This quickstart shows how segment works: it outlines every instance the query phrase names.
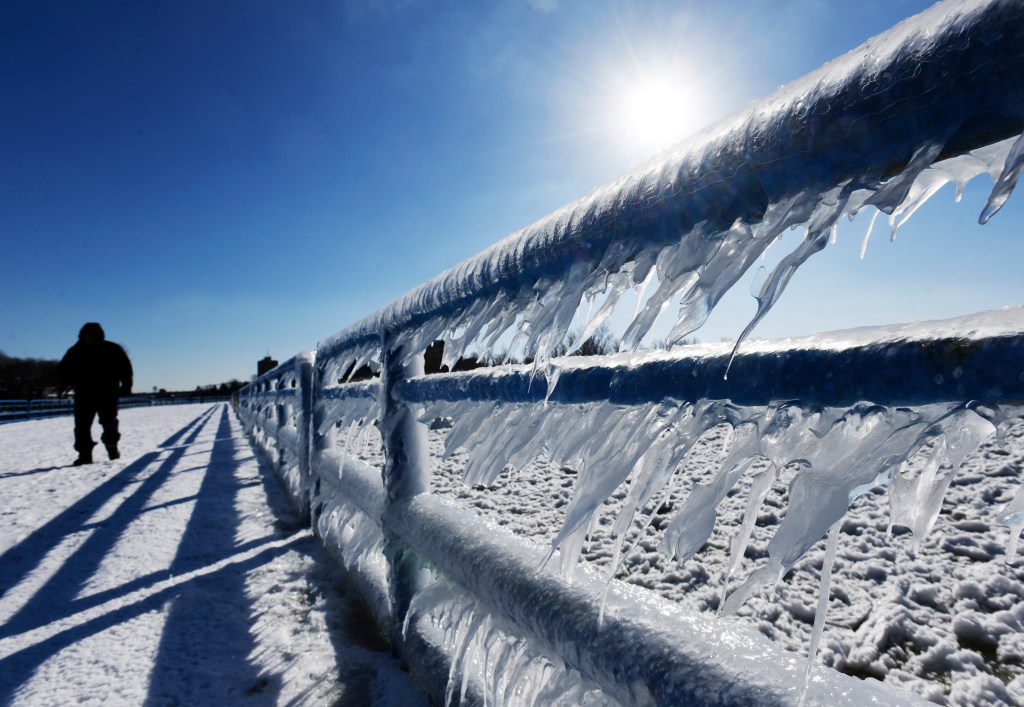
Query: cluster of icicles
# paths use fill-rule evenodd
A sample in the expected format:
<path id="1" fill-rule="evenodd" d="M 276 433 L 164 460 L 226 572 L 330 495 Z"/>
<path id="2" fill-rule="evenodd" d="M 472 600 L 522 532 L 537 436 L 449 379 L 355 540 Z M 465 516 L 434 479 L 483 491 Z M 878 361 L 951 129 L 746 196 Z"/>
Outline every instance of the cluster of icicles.
<path id="1" fill-rule="evenodd" d="M 723 583 L 720 610 L 732 614 L 755 590 L 771 587 L 817 542 L 841 520 L 854 498 L 879 485 L 890 486 L 891 525 L 909 527 L 918 543 L 934 525 L 945 492 L 963 459 L 988 437 L 1024 416 L 1024 407 L 936 404 L 911 409 L 862 403 L 848 408 L 816 407 L 794 403 L 752 407 L 735 406 L 727 402 L 702 400 L 695 403 L 668 401 L 657 405 L 623 407 L 605 403 L 570 406 L 439 403 L 428 409 L 427 416 L 451 415 L 456 421 L 446 440 L 448 454 L 460 448 L 470 449 L 465 478 L 468 484 L 490 485 L 503 469 L 497 460 L 505 460 L 515 473 L 542 452 L 553 462 L 579 469 L 577 486 L 552 549 L 561 548 L 562 571 L 569 577 L 604 501 L 628 481 L 629 493 L 614 522 L 615 555 L 608 577 L 613 577 L 627 551 L 621 546 L 627 536 L 639 539 L 674 487 L 674 477 L 686 478 L 685 457 L 707 431 L 724 423 L 732 428 L 730 449 L 710 483 L 692 483 L 688 497 L 663 534 L 662 551 L 682 563 L 694 556 L 713 534 L 718 506 L 759 458 L 771 464 L 752 479 L 744 520 L 732 539 L 729 565 Z M 768 561 L 730 593 L 729 581 L 736 573 L 767 492 L 785 468 L 796 470 L 789 485 L 789 509 L 768 545 Z M 900 473 L 901 465 L 923 449 L 929 455 L 921 473 Z M 1024 498 L 1020 498 L 1004 513 L 1006 523 L 1024 524 Z M 641 533 L 627 533 L 636 522 Z"/>
<path id="2" fill-rule="evenodd" d="M 413 621 L 424 621 L 442 632 L 441 639 L 453 657 L 449 669 L 445 704 L 466 704 L 467 691 L 475 677 L 483 704 L 500 705 L 510 704 L 573 707 L 608 705 L 614 702 L 610 696 L 561 660 L 537 652 L 526 639 L 517 636 L 514 628 L 506 625 L 501 619 L 450 587 L 445 581 L 439 579 L 417 594 L 406 615 L 403 629 L 407 633 Z M 457 691 L 459 695 L 458 701 L 453 701 Z"/>
<path id="3" fill-rule="evenodd" d="M 889 486 L 892 525 L 909 526 L 917 543 L 933 525 L 947 487 L 962 459 L 988 437 L 1024 415 L 1024 408 L 952 403 L 910 409 L 887 407 L 866 402 L 844 409 L 791 403 L 754 407 L 735 406 L 728 401 L 668 401 L 629 408 L 601 402 L 579 405 L 458 402 L 428 405 L 423 420 L 451 416 L 455 424 L 447 438 L 447 452 L 468 449 L 465 483 L 487 485 L 507 466 L 519 470 L 539 455 L 579 469 L 578 484 L 551 552 L 559 547 L 563 572 L 570 576 L 600 505 L 630 478 L 628 498 L 615 522 L 616 556 L 611 573 L 628 550 L 621 546 L 634 524 L 645 528 L 679 476 L 685 481 L 684 457 L 696 441 L 711 428 L 726 422 L 733 430 L 729 452 L 711 483 L 695 484 L 665 533 L 661 548 L 682 563 L 694 555 L 714 531 L 717 506 L 759 458 L 771 464 L 752 480 L 744 521 L 732 539 L 730 561 L 722 588 L 721 612 L 732 613 L 754 592 L 771 587 L 822 537 L 829 536 L 819 604 L 810 651 L 814 655 L 827 605 L 829 573 L 842 517 L 856 496 L 880 484 Z M 477 300 L 459 313 L 439 315 L 390 339 L 389 346 L 417 356 L 434 340 L 444 340 L 444 364 L 449 366 L 469 352 L 488 359 L 499 344 L 534 356 L 536 373 L 554 386 L 558 370 L 546 363 L 583 312 L 586 321 L 569 350 L 574 350 L 608 320 L 629 290 L 636 290 L 639 305 L 622 339 L 623 350 L 638 350 L 660 315 L 674 303 L 679 307 L 667 343 L 678 343 L 701 326 L 720 298 L 787 229 L 804 228 L 807 237 L 759 284 L 756 315 L 738 338 L 737 348 L 778 299 L 795 270 L 836 236 L 838 221 L 872 207 L 888 214 L 892 234 L 945 183 L 955 183 L 958 200 L 967 180 L 988 172 L 996 183 L 979 220 L 986 222 L 1006 201 L 1024 164 L 1024 136 L 933 165 L 941 146 L 925 146 L 900 174 L 869 189 L 840 185 L 825 193 L 803 193 L 771 206 L 758 223 L 736 222 L 726 233 L 685 233 L 676 244 L 644 253 L 623 264 L 582 263 L 567 275 Z M 797 469 L 789 486 L 789 509 L 769 543 L 767 561 L 732 588 L 761 503 L 782 469 Z M 380 415 L 376 401 L 366 395 L 324 402 L 321 435 L 352 426 L 357 437 L 369 432 Z M 317 359 L 322 384 L 329 385 L 364 366 L 379 367 L 381 342 L 369 341 Z M 1019 493 L 1000 518 L 1011 527 L 1011 554 L 1024 523 L 1024 493 Z M 920 474 L 902 474 L 900 465 L 924 447 L 930 456 Z M 466 617 L 450 625 L 462 644 L 489 633 L 466 629 Z M 863 236 L 862 255 L 872 231 Z"/>
<path id="4" fill-rule="evenodd" d="M 965 443 L 951 440 L 951 430 L 969 430 L 974 445 L 1015 413 L 989 411 L 985 416 L 961 406 L 930 407 L 911 411 L 867 405 L 849 409 L 737 408 L 724 401 L 669 401 L 652 407 L 620 408 L 606 403 L 575 407 L 453 403 L 437 403 L 424 417 L 451 416 L 457 425 L 448 438 L 449 451 L 465 446 L 470 452 L 465 482 L 486 485 L 504 464 L 519 469 L 542 452 L 559 462 L 581 464 L 583 472 L 564 526 L 555 543 L 566 563 L 574 562 L 594 509 L 637 467 L 631 502 L 616 529 L 622 530 L 674 472 L 691 444 L 710 426 L 727 421 L 735 430 L 734 448 L 714 489 L 695 489 L 693 500 L 677 517 L 664 547 L 683 560 L 701 546 L 713 521 L 713 498 L 721 498 L 754 457 L 768 458 L 778 469 L 797 460 L 807 465 L 790 492 L 795 496 L 826 493 L 831 503 L 815 503 L 821 519 L 798 532 L 796 519 L 783 524 L 773 545 L 771 566 L 758 573 L 755 583 L 771 584 L 824 534 L 860 490 L 880 482 L 926 440 L 941 435 L 946 441 L 943 451 L 956 461 Z M 610 316 L 625 291 L 658 281 L 656 290 L 637 311 L 623 338 L 623 348 L 636 350 L 660 313 L 677 297 L 681 309 L 668 341 L 680 341 L 700 326 L 718 299 L 784 230 L 803 225 L 808 237 L 778 264 L 759 289 L 757 313 L 737 342 L 737 347 L 778 298 L 794 271 L 833 236 L 840 216 L 854 216 L 869 204 L 888 213 L 893 234 L 939 188 L 952 181 L 959 196 L 968 180 L 988 172 L 996 183 L 980 218 L 984 223 L 1005 203 L 1024 164 L 1024 136 L 931 165 L 936 148 L 923 149 L 904 171 L 873 190 L 838 187 L 825 194 L 804 194 L 771 207 L 758 224 L 738 223 L 719 239 L 691 232 L 675 245 L 609 273 L 599 267 L 552 282 L 540 282 L 515 296 L 504 293 L 479 301 L 456 316 L 434 319 L 391 342 L 409 352 L 422 352 L 431 341 L 445 340 L 444 363 L 449 366 L 471 350 L 486 359 L 492 347 L 512 329 L 524 350 L 535 353 L 535 370 L 554 386 L 558 368 L 546 365 L 550 351 L 564 340 L 578 312 L 600 297 L 604 302 L 587 320 L 570 351 L 591 336 Z M 913 528 L 916 538 L 929 529 L 940 501 L 945 487 L 936 492 L 923 480 L 909 491 L 894 482 L 893 521 Z M 321 435 L 335 426 L 373 424 L 379 415 L 376 400 L 366 395 L 325 402 Z M 331 382 L 366 365 L 379 366 L 380 342 L 364 344 L 319 361 L 322 382 Z M 916 494 L 927 503 L 903 502 Z M 922 518 L 904 524 L 906 514 Z M 748 593 L 745 588 L 734 595 L 740 600 Z"/>
<path id="5" fill-rule="evenodd" d="M 669 347 L 679 344 L 700 328 L 722 297 L 775 242 L 791 229 L 804 229 L 805 238 L 758 282 L 754 294 L 758 304 L 756 314 L 736 340 L 737 349 L 778 300 L 797 268 L 838 236 L 838 225 L 843 216 L 851 220 L 867 208 L 876 210 L 860 247 L 863 256 L 879 213 L 888 213 L 891 236 L 930 198 L 946 184 L 954 183 L 958 202 L 966 184 L 977 175 L 989 174 L 995 182 L 979 220 L 984 224 L 1003 206 L 1014 188 L 1024 164 L 1024 135 L 933 164 L 943 145 L 922 145 L 903 171 L 867 187 L 871 175 L 862 175 L 854 189 L 852 180 L 824 192 L 804 191 L 769 206 L 759 222 L 736 221 L 726 232 L 709 232 L 702 224 L 669 246 L 645 248 L 623 263 L 615 245 L 592 261 L 580 260 L 568 273 L 544 278 L 513 291 L 504 290 L 476 299 L 459 311 L 436 314 L 418 326 L 398 331 L 389 342 L 389 347 L 415 357 L 436 340 L 445 341 L 442 364 L 451 367 L 461 358 L 471 354 L 491 361 L 499 350 L 506 355 L 525 354 L 533 358 L 538 372 L 582 320 L 580 331 L 570 343 L 568 353 L 573 353 L 629 299 L 639 303 L 621 340 L 622 351 L 638 351 L 664 314 L 676 306 L 677 313 L 664 341 Z M 368 339 L 319 359 L 324 382 L 340 380 L 365 366 L 378 367 L 381 353 L 381 339 Z M 554 214 L 555 230 L 579 216 L 568 206 L 564 215 Z M 591 197 L 598 202 L 613 198 L 614 184 Z M 496 250 L 516 251 L 517 243 L 512 239 L 495 245 Z M 444 277 L 456 281 L 460 268 Z M 633 291 L 636 299 L 623 296 Z"/>

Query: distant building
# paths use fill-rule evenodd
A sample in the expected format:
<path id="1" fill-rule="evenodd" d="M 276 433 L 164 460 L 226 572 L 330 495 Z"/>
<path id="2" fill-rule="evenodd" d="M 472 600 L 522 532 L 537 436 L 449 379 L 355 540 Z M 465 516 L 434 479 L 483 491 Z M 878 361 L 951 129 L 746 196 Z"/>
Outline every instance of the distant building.
<path id="1" fill-rule="evenodd" d="M 273 359 L 268 355 L 258 361 L 257 368 L 257 375 L 261 376 L 275 368 L 278 364 L 278 361 Z"/>

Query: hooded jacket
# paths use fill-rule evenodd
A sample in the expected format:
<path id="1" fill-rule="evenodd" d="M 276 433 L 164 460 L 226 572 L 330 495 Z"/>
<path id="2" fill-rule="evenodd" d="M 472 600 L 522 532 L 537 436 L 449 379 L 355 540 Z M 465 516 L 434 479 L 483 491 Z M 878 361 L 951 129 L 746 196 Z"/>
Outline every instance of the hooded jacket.
<path id="1" fill-rule="evenodd" d="M 119 344 L 101 339 L 90 344 L 80 340 L 67 351 L 59 365 L 59 375 L 65 387 L 72 387 L 79 396 L 127 395 L 131 390 L 133 379 L 133 370 L 129 359 L 123 348 Z"/>

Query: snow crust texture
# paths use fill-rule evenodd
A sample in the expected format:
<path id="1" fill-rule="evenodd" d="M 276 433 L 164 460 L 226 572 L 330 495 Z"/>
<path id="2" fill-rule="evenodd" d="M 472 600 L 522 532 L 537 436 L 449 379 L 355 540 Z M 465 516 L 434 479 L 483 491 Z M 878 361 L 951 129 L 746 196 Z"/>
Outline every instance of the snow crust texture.
<path id="1" fill-rule="evenodd" d="M 426 705 L 426 700 L 395 662 L 353 593 L 345 590 L 340 573 L 293 509 L 279 481 L 255 460 L 232 411 L 225 405 L 182 405 L 121 411 L 121 459 L 73 468 L 71 416 L 6 424 L 0 437 L 0 705 L 181 705 Z"/>

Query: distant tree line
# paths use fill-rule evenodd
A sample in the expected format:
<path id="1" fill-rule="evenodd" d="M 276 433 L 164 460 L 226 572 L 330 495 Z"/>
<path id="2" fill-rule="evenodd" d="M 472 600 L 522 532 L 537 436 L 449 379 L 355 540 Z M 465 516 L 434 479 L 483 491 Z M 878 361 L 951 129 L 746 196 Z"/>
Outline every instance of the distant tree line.
<path id="1" fill-rule="evenodd" d="M 0 352 L 0 398 L 11 399 L 34 399 L 58 394 L 61 384 L 58 373 L 58 361 L 34 358 L 14 358 Z"/>
<path id="2" fill-rule="evenodd" d="M 206 396 L 226 396 L 232 394 L 246 385 L 246 383 L 233 378 L 229 381 L 218 385 L 214 384 L 203 386 L 196 386 L 195 390 L 191 395 Z M 158 394 L 171 395 L 162 389 Z"/>
<path id="3" fill-rule="evenodd" d="M 0 351 L 0 399 L 35 399 L 59 395 L 62 387 L 58 372 L 59 360 L 10 357 Z M 160 397 L 167 397 L 185 395 L 214 396 L 227 396 L 243 387 L 245 383 L 236 379 L 224 383 L 201 386 L 197 386 L 194 391 L 169 392 L 161 388 L 156 395 Z"/>
<path id="4" fill-rule="evenodd" d="M 505 364 L 531 364 L 534 360 L 533 355 L 511 354 L 506 351 L 496 351 L 483 358 L 473 355 L 458 358 L 449 372 L 449 365 L 443 365 L 444 340 L 436 340 L 429 345 L 424 353 L 424 370 L 426 374 L 454 372 L 474 370 L 478 368 L 498 366 Z M 595 334 L 586 340 L 573 355 L 578 356 L 596 356 L 614 353 L 618 350 L 619 341 L 606 327 L 600 327 Z M 376 368 L 365 364 L 353 372 L 354 362 L 339 378 L 339 382 L 346 381 L 354 382 L 371 379 L 380 375 Z M 570 332 L 564 341 L 551 352 L 552 356 L 565 356 L 571 344 L 578 336 L 578 332 Z"/>

